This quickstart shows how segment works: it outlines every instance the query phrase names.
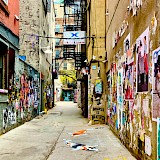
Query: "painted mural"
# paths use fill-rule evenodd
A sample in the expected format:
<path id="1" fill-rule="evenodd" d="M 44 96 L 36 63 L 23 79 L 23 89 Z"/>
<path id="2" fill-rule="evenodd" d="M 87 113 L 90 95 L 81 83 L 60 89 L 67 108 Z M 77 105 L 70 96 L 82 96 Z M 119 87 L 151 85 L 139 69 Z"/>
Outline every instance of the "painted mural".
<path id="1" fill-rule="evenodd" d="M 40 108 L 39 101 L 40 97 L 40 92 L 39 87 L 40 89 L 39 77 L 40 79 L 39 74 L 37 71 L 27 64 L 19 59 L 18 55 L 16 55 L 15 60 L 16 64 L 15 69 L 15 75 L 10 77 L 12 78 L 9 81 L 8 100 L 8 106 L 4 108 L 3 109 L 3 129 L 5 130 L 9 130 L 13 126 L 18 123 L 29 120 L 38 115 L 39 113 Z"/>

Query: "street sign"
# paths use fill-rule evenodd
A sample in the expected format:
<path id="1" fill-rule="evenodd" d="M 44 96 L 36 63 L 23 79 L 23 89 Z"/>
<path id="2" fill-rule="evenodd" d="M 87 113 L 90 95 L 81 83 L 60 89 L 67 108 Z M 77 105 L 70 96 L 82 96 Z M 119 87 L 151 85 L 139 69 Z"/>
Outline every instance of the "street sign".
<path id="1" fill-rule="evenodd" d="M 63 37 L 64 39 L 63 44 L 66 45 L 72 45 L 81 44 L 85 44 L 86 42 L 86 32 L 84 31 L 67 31 L 63 32 Z"/>

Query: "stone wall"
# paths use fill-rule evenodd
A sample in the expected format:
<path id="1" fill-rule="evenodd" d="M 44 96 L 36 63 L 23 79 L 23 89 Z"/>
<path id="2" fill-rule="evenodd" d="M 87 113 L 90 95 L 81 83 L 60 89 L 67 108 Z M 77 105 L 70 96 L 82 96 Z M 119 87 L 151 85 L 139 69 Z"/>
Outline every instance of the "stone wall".
<path id="1" fill-rule="evenodd" d="M 41 1 L 27 0 L 20 0 L 20 50 L 19 54 L 21 55 L 25 55 L 26 57 L 27 62 L 33 66 L 34 68 L 39 70 L 39 39 L 37 36 L 39 35 L 40 31 L 40 7 Z"/>

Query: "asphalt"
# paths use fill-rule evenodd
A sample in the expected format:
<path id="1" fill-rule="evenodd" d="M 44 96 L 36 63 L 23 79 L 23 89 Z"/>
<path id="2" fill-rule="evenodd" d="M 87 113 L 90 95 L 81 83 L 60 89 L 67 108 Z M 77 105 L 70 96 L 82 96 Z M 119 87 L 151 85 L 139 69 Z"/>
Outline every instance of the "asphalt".
<path id="1" fill-rule="evenodd" d="M 81 109 L 77 107 L 77 104 L 72 102 L 57 102 L 55 107 L 47 112 L 47 114 L 38 117 L 6 133 L 0 137 L 0 160 L 136 160 L 125 147 L 121 143 L 117 137 L 112 133 L 107 125 L 88 125 L 88 120 L 81 116 Z M 66 140 L 70 140 L 70 142 L 78 143 L 96 147 L 97 151 L 80 150 L 75 150 L 70 146 L 66 144 Z M 73 136 L 70 134 L 80 130 L 86 130 L 86 134 L 78 136 Z"/>

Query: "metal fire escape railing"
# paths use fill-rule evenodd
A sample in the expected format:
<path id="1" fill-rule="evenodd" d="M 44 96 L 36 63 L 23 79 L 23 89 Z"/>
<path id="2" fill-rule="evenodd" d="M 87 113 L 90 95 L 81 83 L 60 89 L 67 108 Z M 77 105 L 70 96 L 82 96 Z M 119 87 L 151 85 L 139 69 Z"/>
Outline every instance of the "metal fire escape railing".
<path id="1" fill-rule="evenodd" d="M 64 10 L 64 17 L 63 21 L 64 27 L 64 32 L 67 31 L 84 31 L 83 25 L 85 10 L 85 0 L 64 0 L 64 6 L 63 4 Z M 77 51 L 77 49 L 76 45 L 64 45 L 63 48 L 63 57 L 67 59 L 67 58 L 71 58 L 76 59 L 76 55 L 80 54 L 79 53 L 79 51 Z"/>

